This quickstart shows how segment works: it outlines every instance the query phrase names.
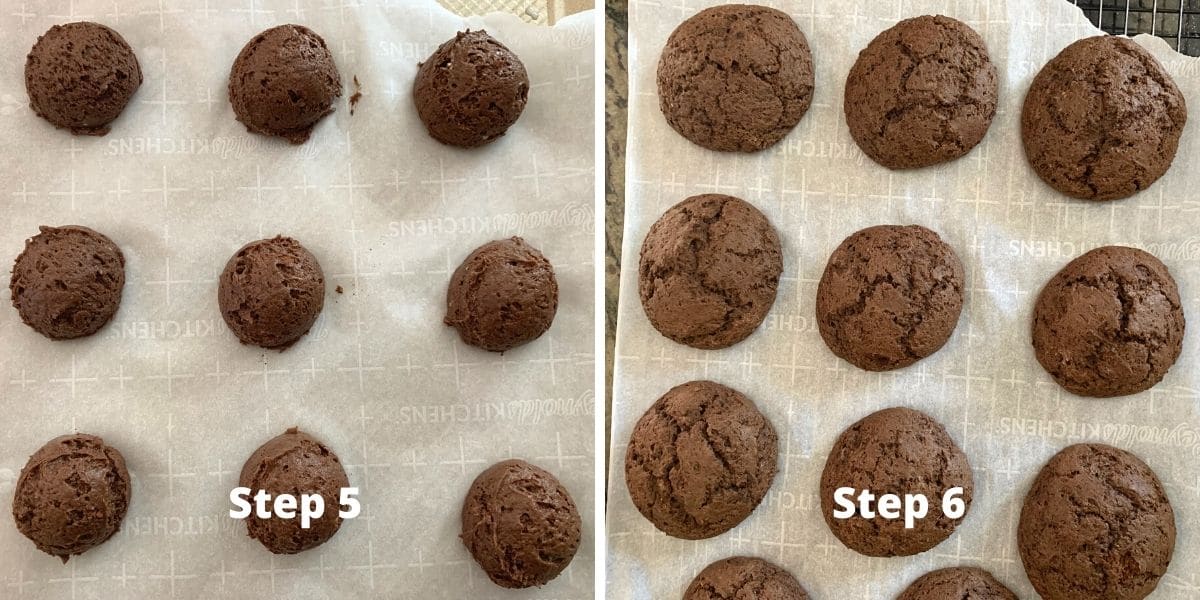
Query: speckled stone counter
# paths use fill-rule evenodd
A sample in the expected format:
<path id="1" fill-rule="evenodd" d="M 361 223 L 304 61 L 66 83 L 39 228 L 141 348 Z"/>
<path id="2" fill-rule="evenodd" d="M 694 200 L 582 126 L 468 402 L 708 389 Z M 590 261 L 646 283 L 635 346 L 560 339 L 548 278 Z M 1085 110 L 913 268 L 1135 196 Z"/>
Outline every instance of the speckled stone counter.
<path id="1" fill-rule="evenodd" d="M 606 378 L 605 402 L 606 432 L 610 430 L 612 376 L 623 227 L 627 92 L 627 0 L 608 0 L 606 4 L 605 49 L 606 100 L 605 105 L 606 148 L 605 167 L 605 302 Z"/>

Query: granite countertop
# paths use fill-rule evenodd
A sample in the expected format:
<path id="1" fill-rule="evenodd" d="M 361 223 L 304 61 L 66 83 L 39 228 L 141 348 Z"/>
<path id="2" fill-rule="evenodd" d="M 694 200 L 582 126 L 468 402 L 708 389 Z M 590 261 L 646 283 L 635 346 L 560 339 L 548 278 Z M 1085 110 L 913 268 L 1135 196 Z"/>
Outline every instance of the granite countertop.
<path id="1" fill-rule="evenodd" d="M 626 115 L 628 91 L 627 68 L 627 0 L 606 0 L 605 39 L 605 118 L 605 257 L 605 365 L 606 369 L 605 414 L 606 433 L 611 430 L 611 396 L 622 240 L 623 236 Z M 609 445 L 606 437 L 606 459 Z"/>

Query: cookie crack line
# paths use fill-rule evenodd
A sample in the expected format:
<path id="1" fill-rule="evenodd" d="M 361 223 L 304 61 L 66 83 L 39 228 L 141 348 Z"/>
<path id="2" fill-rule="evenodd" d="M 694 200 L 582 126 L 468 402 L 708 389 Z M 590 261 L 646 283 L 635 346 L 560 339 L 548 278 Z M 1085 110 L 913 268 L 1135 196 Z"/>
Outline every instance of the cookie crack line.
<path id="1" fill-rule="evenodd" d="M 770 7 L 727 5 L 705 9 L 686 20 L 672 32 L 660 56 L 657 73 L 660 109 L 671 127 L 690 141 L 713 150 L 751 152 L 760 151 L 778 142 L 795 126 L 811 104 L 813 86 L 811 56 L 806 38 L 791 17 Z M 769 106 L 770 110 L 755 110 L 745 104 L 741 95 L 751 102 Z"/>
<path id="2" fill-rule="evenodd" d="M 1109 335 L 1091 335 L 1090 351 L 1087 356 L 1092 364 L 1101 362 L 1100 353 L 1108 342 L 1131 343 L 1141 346 L 1145 351 L 1147 372 L 1138 383 L 1144 383 L 1156 377 L 1155 356 L 1170 341 L 1159 331 L 1140 334 L 1129 331 L 1129 319 L 1136 308 L 1129 290 L 1144 291 L 1151 289 L 1174 310 L 1179 310 L 1181 306 L 1162 290 L 1163 283 L 1155 278 L 1150 281 L 1148 286 L 1142 282 L 1128 280 L 1111 268 L 1098 276 L 1078 275 L 1063 282 L 1064 287 L 1070 288 L 1082 286 L 1112 294 L 1121 305 L 1118 328 Z M 1088 382 L 1056 371 L 1055 376 L 1080 387 Z M 1119 381 L 1119 377 L 1115 380 L 1100 369 L 1092 369 L 1092 375 L 1107 381 Z M 1059 353 L 1057 363 L 1059 372 L 1071 360 L 1070 356 Z M 1056 332 L 1057 328 L 1043 319 L 1050 331 Z"/>
<path id="3" fill-rule="evenodd" d="M 728 198 L 719 199 L 720 204 L 716 213 L 711 217 L 698 216 L 689 205 L 681 203 L 677 208 L 692 222 L 698 221 L 704 225 L 698 237 L 702 238 L 701 247 L 692 249 L 694 255 L 699 253 L 708 244 L 711 225 L 721 218 Z M 668 276 L 681 273 L 675 264 L 679 261 L 671 261 L 665 264 L 661 261 L 652 261 L 648 266 L 651 270 L 647 274 L 655 281 L 665 280 Z M 653 299 L 655 291 L 655 286 L 649 286 L 649 294 L 645 296 L 644 301 Z M 682 273 L 688 275 L 695 274 L 697 269 L 693 268 Z M 653 235 L 659 223 L 655 223 L 649 235 Z"/>
<path id="4" fill-rule="evenodd" d="M 634 444 L 630 444 L 632 463 L 649 477 L 662 484 L 666 489 L 665 498 L 658 494 L 658 488 L 652 485 L 648 487 L 651 497 L 649 504 L 645 508 L 635 503 L 640 512 L 653 522 L 660 499 L 666 501 L 668 510 L 673 518 L 681 519 L 686 525 L 702 530 L 705 526 L 683 506 L 677 495 L 671 473 L 679 467 L 679 458 L 676 450 L 679 436 L 682 432 L 682 426 L 666 411 L 665 407 L 656 402 L 651 408 L 653 415 L 670 424 L 672 429 L 665 448 L 669 449 L 666 453 L 666 463 L 663 467 L 661 477 L 634 453 Z"/>
<path id="5" fill-rule="evenodd" d="M 762 454 L 763 434 L 769 425 L 748 400 L 735 391 L 711 382 L 698 381 L 676 387 L 653 404 L 635 426 L 626 455 L 625 471 L 630 494 L 638 510 L 659 529 L 671 536 L 686 539 L 705 539 L 730 529 L 749 515 L 765 493 L 762 461 L 751 461 L 740 467 L 726 450 L 737 450 L 733 444 L 736 440 L 748 441 L 751 437 L 758 448 L 748 451 L 747 457 Z M 708 465 L 708 477 L 697 477 L 696 465 Z M 720 425 L 728 420 L 736 431 L 722 432 Z M 640 432 L 654 431 L 653 439 L 647 440 Z M 773 478 L 774 467 L 772 463 L 764 472 Z M 731 496 L 735 491 L 750 492 Z M 751 430 L 758 431 L 758 435 L 750 435 Z"/>
<path id="6" fill-rule="evenodd" d="M 1101 36 L 1082 40 L 1067 47 L 1038 73 L 1024 103 L 1022 118 L 1022 137 L 1030 162 L 1043 180 L 1068 195 L 1095 200 L 1109 200 L 1126 197 L 1149 187 L 1170 167 L 1186 115 L 1185 101 L 1169 76 L 1149 53 L 1127 40 Z M 1089 118 L 1080 127 L 1070 126 L 1061 113 L 1060 102 L 1073 102 L 1080 94 L 1066 95 L 1064 90 L 1073 82 L 1089 87 L 1087 95 L 1099 102 L 1098 117 Z M 1136 65 L 1119 67 L 1120 82 L 1111 77 L 1112 60 L 1080 59 L 1081 49 L 1130 59 Z M 1042 131 L 1030 131 L 1038 127 L 1036 112 L 1048 117 L 1058 135 L 1051 136 Z M 1140 154 L 1151 153 L 1151 145 L 1157 162 L 1131 155 L 1131 150 Z M 1143 92 L 1134 103 L 1128 99 L 1130 89 Z M 1062 143 L 1063 137 L 1075 143 L 1074 151 Z M 1138 137 L 1138 141 L 1129 141 L 1131 134 Z"/>
<path id="7" fill-rule="evenodd" d="M 937 114 L 942 134 L 934 141 L 938 149 L 950 142 L 959 152 L 968 149 L 963 140 L 955 139 L 949 121 L 965 106 L 980 109 L 980 113 L 988 113 L 988 121 L 994 114 L 994 103 L 976 97 L 960 88 L 953 100 L 939 100 L 934 92 L 927 90 L 910 90 L 908 84 L 914 72 L 929 63 L 934 62 L 955 73 L 965 81 L 971 81 L 969 70 L 987 66 L 988 61 L 986 56 L 981 57 L 979 49 L 958 30 L 937 19 L 930 19 L 930 23 L 964 49 L 964 57 L 946 58 L 947 45 L 941 43 L 935 51 L 925 54 L 919 54 L 898 34 L 891 44 L 906 60 L 908 64 L 900 76 L 895 104 L 884 115 L 876 134 L 881 138 L 886 137 L 888 129 L 914 109 L 924 108 Z M 876 70 L 885 66 L 881 64 L 871 64 L 861 73 L 852 72 L 851 77 L 858 75 L 863 78 L 870 78 Z"/>

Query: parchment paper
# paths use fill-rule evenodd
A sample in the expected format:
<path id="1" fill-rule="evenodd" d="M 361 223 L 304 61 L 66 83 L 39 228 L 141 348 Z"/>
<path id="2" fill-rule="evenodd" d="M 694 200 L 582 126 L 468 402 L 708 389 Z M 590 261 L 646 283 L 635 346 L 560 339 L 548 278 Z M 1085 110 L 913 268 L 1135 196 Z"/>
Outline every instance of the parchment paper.
<path id="1" fill-rule="evenodd" d="M 458 541 L 460 502 L 474 476 L 490 463 L 515 455 L 556 472 L 590 524 L 595 505 L 593 489 L 593 21 L 590 13 L 567 18 L 553 29 L 525 24 L 512 16 L 460 19 L 429 0 L 361 3 L 90 1 L 0 2 L 0 231 L 0 256 L 12 261 L 41 224 L 80 223 L 105 233 L 121 246 L 127 259 L 125 297 L 114 322 L 90 339 L 51 343 L 21 323 L 4 290 L 0 305 L 0 411 L 0 598 L 591 598 L 594 537 L 589 530 L 570 569 L 541 590 L 504 591 L 489 583 Z M 15 480 L 27 457 L 48 439 L 76 430 L 96 434 L 123 451 L 133 478 L 132 503 L 119 535 L 65 565 L 35 549 L 8 516 Z M 228 496 L 243 462 L 257 446 L 294 424 L 323 440 L 341 457 L 364 509 L 324 546 L 295 556 L 272 556 L 228 516 Z M 143 66 L 146 81 L 107 138 L 77 138 L 55 130 L 28 110 L 22 76 L 25 53 L 50 24 L 85 18 L 113 25 L 132 44 Z M 484 27 L 523 58 L 532 82 L 528 107 L 507 136 L 486 148 L 465 152 L 440 145 L 425 134 L 410 101 L 415 68 L 437 45 L 467 27 Z M 301 147 L 249 134 L 235 121 L 225 96 L 228 73 L 235 54 L 256 32 L 286 21 L 307 24 L 327 39 L 343 77 L 346 96 Z M 449 272 L 481 242 L 521 234 L 554 263 L 561 291 L 555 324 L 541 339 L 500 356 L 466 347 L 441 321 Z M 283 353 L 239 345 L 218 315 L 215 277 L 242 243 L 280 233 L 299 238 L 321 262 L 328 282 L 327 304 L 313 331 Z M 352 117 L 347 104 L 357 74 L 364 95 Z"/>
<path id="2" fill-rule="evenodd" d="M 1019 115 L 1024 93 L 1037 70 L 1072 40 L 1099 33 L 1069 1 L 766 1 L 792 15 L 810 41 L 816 67 L 815 104 L 794 131 L 777 147 L 757 155 L 721 154 L 696 147 L 670 129 L 656 105 L 655 66 L 667 37 L 678 23 L 714 1 L 631 2 L 631 88 L 626 222 L 614 392 L 614 426 L 608 514 L 610 597 L 644 599 L 678 597 L 694 575 L 709 562 L 735 554 L 757 555 L 778 562 L 795 574 L 814 598 L 892 598 L 918 576 L 931 569 L 960 564 L 982 565 L 1023 598 L 1035 598 L 1016 550 L 1016 523 L 1022 500 L 1038 469 L 1063 446 L 1089 439 L 1128 449 L 1148 462 L 1163 481 L 1175 509 L 1179 532 L 1174 559 L 1153 597 L 1182 599 L 1200 596 L 1200 496 L 1197 331 L 1188 331 L 1182 355 L 1166 379 L 1150 391 L 1121 399 L 1092 400 L 1064 393 L 1037 364 L 1030 342 L 1031 307 L 1041 286 L 1070 259 L 1095 246 L 1117 243 L 1147 248 L 1166 262 L 1180 285 L 1187 317 L 1200 320 L 1200 204 L 1195 199 L 1195 166 L 1199 156 L 1200 62 L 1173 53 L 1160 39 L 1136 38 L 1163 62 L 1194 108 L 1173 168 L 1150 189 L 1129 199 L 1101 205 L 1065 198 L 1044 185 L 1027 166 L 1019 140 Z M 845 77 L 858 52 L 877 34 L 905 17 L 939 13 L 957 17 L 981 32 L 1000 74 L 1000 108 L 985 141 L 965 158 L 941 167 L 893 173 L 865 158 L 850 138 L 841 109 Z M 715 539 L 695 542 L 672 539 L 654 529 L 632 506 L 623 478 L 623 458 L 631 427 L 649 405 L 672 385 L 705 377 L 739 388 L 756 402 L 780 434 L 779 473 L 764 503 L 739 527 Z M 743 197 L 763 210 L 782 235 L 786 268 L 776 303 L 762 328 L 742 344 L 720 351 L 695 351 L 661 337 L 646 320 L 637 295 L 637 253 L 650 224 L 669 206 L 689 195 L 714 191 Z M 938 418 L 968 455 L 974 470 L 976 499 L 955 535 L 928 552 L 910 558 L 868 559 L 840 545 L 823 522 L 816 490 L 827 453 L 841 430 L 872 411 L 894 405 L 913 406 Z M 813 319 L 815 289 L 829 254 L 847 235 L 863 227 L 885 223 L 917 223 L 933 228 L 956 249 L 966 269 L 969 290 L 959 325 L 946 347 L 913 367 L 885 374 L 866 373 L 833 356 L 821 341 Z"/>

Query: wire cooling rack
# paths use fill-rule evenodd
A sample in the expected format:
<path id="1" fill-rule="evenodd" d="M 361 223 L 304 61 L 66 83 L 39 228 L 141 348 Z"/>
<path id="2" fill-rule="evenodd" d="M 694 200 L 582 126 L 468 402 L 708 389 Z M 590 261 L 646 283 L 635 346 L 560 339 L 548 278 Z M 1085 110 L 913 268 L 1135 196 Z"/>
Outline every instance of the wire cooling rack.
<path id="1" fill-rule="evenodd" d="M 1094 24 L 1108 33 L 1126 35 L 1146 33 L 1161 37 L 1179 52 L 1192 56 L 1200 56 L 1200 0 L 1074 0 L 1074 2 Z"/>

